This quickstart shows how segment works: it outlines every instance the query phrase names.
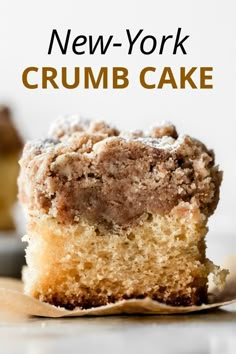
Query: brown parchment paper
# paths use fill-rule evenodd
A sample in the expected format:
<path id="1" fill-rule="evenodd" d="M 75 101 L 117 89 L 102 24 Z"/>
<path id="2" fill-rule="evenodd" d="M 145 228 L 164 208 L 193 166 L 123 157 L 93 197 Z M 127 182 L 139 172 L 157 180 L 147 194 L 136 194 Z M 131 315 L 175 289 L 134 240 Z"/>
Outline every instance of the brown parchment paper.
<path id="1" fill-rule="evenodd" d="M 203 311 L 217 308 L 229 304 L 236 303 L 236 256 L 232 256 L 224 262 L 224 266 L 230 270 L 225 289 L 221 292 L 218 290 L 213 288 L 209 290 L 209 299 L 210 303 L 199 306 L 177 307 L 169 306 L 150 299 L 151 298 L 125 300 L 112 304 L 95 308 L 84 310 L 77 308 L 72 311 L 50 305 L 23 294 L 23 285 L 21 281 L 7 278 L 0 278 L 0 308 L 9 311 L 28 315 L 57 318 L 55 317 L 90 316 L 99 316 L 121 314 L 180 314 Z"/>

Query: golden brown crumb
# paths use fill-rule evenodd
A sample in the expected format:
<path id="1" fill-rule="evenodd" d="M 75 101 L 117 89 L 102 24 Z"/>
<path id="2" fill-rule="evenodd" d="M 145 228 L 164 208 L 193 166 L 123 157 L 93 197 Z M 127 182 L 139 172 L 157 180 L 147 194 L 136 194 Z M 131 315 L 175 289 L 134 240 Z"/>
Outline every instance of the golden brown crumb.
<path id="1" fill-rule="evenodd" d="M 170 123 L 168 123 L 164 122 L 158 126 L 153 127 L 150 134 L 151 136 L 152 137 L 157 138 L 161 138 L 165 136 L 169 136 L 175 138 L 175 139 L 178 138 L 178 134 L 174 125 Z"/>

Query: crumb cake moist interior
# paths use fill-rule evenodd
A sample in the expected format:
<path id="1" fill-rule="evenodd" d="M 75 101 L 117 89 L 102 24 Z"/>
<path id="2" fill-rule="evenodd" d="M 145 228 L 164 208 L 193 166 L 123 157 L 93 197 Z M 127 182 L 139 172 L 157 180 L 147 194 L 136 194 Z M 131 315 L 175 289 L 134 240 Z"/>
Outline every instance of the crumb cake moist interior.
<path id="1" fill-rule="evenodd" d="M 76 117 L 69 117 L 58 121 L 51 129 L 47 139 L 27 143 L 21 161 L 21 171 L 19 179 L 19 196 L 28 216 L 28 235 L 24 238 L 29 243 L 26 253 L 27 265 L 24 275 L 26 293 L 44 301 L 69 308 L 80 307 L 87 308 L 129 298 L 142 298 L 146 296 L 174 306 L 200 304 L 207 301 L 207 285 L 209 272 L 213 272 L 220 284 L 227 273 L 221 271 L 205 258 L 205 238 L 207 230 L 207 219 L 214 211 L 218 202 L 222 174 L 215 165 L 213 152 L 205 147 L 201 142 L 186 135 L 180 137 L 172 124 L 162 124 L 153 128 L 148 132 L 137 131 L 131 132 L 121 132 L 103 122 L 82 121 Z"/>

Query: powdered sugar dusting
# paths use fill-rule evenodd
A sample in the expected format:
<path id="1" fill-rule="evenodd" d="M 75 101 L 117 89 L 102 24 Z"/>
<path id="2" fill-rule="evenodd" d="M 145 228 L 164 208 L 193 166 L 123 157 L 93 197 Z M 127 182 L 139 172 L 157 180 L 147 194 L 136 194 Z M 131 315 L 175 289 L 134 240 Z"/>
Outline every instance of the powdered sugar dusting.
<path id="1" fill-rule="evenodd" d="M 161 138 L 139 137 L 138 138 L 132 137 L 122 137 L 124 140 L 129 141 L 136 141 L 151 147 L 153 148 L 166 150 L 173 151 L 177 150 L 182 143 L 184 142 L 185 136 L 184 134 L 177 139 L 167 136 L 165 136 Z"/>
<path id="2" fill-rule="evenodd" d="M 48 152 L 50 149 L 54 149 L 54 148 L 58 143 L 59 145 L 59 140 L 51 138 L 46 138 L 48 139 L 41 139 L 30 141 L 27 142 L 24 149 L 25 153 L 27 151 L 28 154 L 39 154 L 46 151 Z"/>
<path id="3" fill-rule="evenodd" d="M 79 138 L 80 134 L 90 134 L 95 135 L 100 134 L 104 134 L 104 138 L 100 142 L 102 145 L 112 139 L 119 139 L 127 141 L 127 142 L 134 141 L 141 143 L 153 148 L 167 150 L 171 152 L 177 150 L 180 145 L 184 142 L 184 136 L 180 137 L 174 137 L 168 134 L 176 131 L 174 125 L 169 122 L 163 121 L 159 124 L 157 124 L 151 129 L 156 129 L 156 133 L 153 135 L 151 130 L 145 133 L 141 131 L 128 132 L 120 132 L 106 123 L 101 121 L 102 122 L 91 121 L 88 119 L 84 119 L 77 115 L 59 117 L 51 126 L 49 132 L 49 138 L 42 140 L 33 141 L 28 143 L 25 150 L 29 153 L 38 154 L 51 151 L 57 146 L 64 147 L 69 146 Z M 99 143 L 94 141 L 93 143 L 94 147 Z M 162 136 L 165 132 L 167 134 Z M 161 131 L 157 129 L 163 129 Z"/>
<path id="4" fill-rule="evenodd" d="M 162 122 L 157 122 L 156 124 L 151 126 L 150 129 L 157 128 L 171 127 L 175 127 L 174 126 L 172 123 L 172 122 L 165 120 L 160 121 Z"/>
<path id="5" fill-rule="evenodd" d="M 57 119 L 51 126 L 49 130 L 49 137 L 54 137 L 59 138 L 64 135 L 69 135 L 73 133 L 74 132 L 78 131 L 78 132 L 87 130 L 91 122 L 89 119 L 85 119 L 78 115 L 70 115 L 68 116 L 62 116 Z"/>
<path id="6" fill-rule="evenodd" d="M 137 138 L 136 140 L 143 143 L 144 144 L 154 148 L 160 148 L 167 149 L 171 147 L 175 143 L 175 139 L 171 138 L 173 137 L 168 137 L 166 136 L 164 137 L 159 139 L 157 138 L 151 138 L 147 137 Z"/>

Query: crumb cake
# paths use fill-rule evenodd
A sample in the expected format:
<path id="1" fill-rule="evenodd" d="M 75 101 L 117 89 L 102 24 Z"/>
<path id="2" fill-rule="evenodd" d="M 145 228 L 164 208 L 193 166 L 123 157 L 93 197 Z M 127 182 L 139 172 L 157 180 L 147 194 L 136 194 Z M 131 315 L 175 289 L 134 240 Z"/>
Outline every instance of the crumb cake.
<path id="1" fill-rule="evenodd" d="M 19 172 L 19 168 L 18 164 L 19 156 L 23 146 L 22 141 L 13 124 L 11 118 L 11 114 L 8 108 L 4 106 L 0 106 L 0 230 L 13 230 L 15 227 L 11 212 L 11 210 L 16 200 L 17 192 L 17 177 Z"/>
<path id="2" fill-rule="evenodd" d="M 19 180 L 19 197 L 28 217 L 27 234 L 23 239 L 29 243 L 26 252 L 27 267 L 24 272 L 25 293 L 44 302 L 69 309 L 97 307 L 125 299 L 141 299 L 147 297 L 175 306 L 199 305 L 207 302 L 208 275 L 212 272 L 219 283 L 223 283 L 226 273 L 206 258 L 205 251 L 206 247 L 205 240 L 208 218 L 214 211 L 218 202 L 222 174 L 214 162 L 214 153 L 197 140 L 185 135 L 179 136 L 174 126 L 170 124 L 163 124 L 155 127 L 146 133 L 138 131 L 132 133 L 121 132 L 103 122 L 82 121 L 75 116 L 58 120 L 52 127 L 47 139 L 27 143 L 20 163 L 21 169 Z"/>

